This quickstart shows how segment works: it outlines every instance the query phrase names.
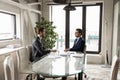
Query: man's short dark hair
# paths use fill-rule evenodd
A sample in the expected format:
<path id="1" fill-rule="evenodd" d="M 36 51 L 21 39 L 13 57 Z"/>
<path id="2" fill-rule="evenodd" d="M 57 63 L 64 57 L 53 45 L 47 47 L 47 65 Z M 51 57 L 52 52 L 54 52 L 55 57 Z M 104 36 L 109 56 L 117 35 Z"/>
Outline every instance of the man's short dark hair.
<path id="1" fill-rule="evenodd" d="M 43 26 L 42 28 L 41 26 L 39 29 L 38 27 L 38 32 L 43 32 L 44 30 Z"/>
<path id="2" fill-rule="evenodd" d="M 77 28 L 76 31 L 77 31 L 82 34 L 82 29 Z"/>

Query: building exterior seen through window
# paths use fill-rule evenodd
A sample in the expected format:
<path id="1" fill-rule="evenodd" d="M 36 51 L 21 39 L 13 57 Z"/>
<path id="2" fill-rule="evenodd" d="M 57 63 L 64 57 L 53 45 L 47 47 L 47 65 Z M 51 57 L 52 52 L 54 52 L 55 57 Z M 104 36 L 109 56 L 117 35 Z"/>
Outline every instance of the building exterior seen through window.
<path id="1" fill-rule="evenodd" d="M 86 11 L 86 40 L 87 50 L 90 51 L 98 51 L 99 49 L 99 31 L 100 17 L 100 6 L 87 6 Z"/>
<path id="2" fill-rule="evenodd" d="M 57 32 L 58 36 L 57 42 L 56 43 L 55 48 L 62 50 L 66 49 L 65 48 L 65 11 L 63 10 L 64 6 L 65 5 L 61 5 L 57 6 L 58 5 L 50 7 L 51 12 L 52 11 L 50 15 L 52 15 L 51 18 L 52 22 L 53 20 L 53 25 L 57 26 L 56 27 L 55 31 Z"/>

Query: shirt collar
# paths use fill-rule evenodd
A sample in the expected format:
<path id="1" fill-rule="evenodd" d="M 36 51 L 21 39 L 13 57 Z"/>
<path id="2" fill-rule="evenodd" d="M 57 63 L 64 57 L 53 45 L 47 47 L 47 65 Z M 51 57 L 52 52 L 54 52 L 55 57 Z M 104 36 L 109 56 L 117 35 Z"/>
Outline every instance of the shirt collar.
<path id="1" fill-rule="evenodd" d="M 42 37 L 38 34 L 39 39 L 42 39 Z"/>
<path id="2" fill-rule="evenodd" d="M 76 38 L 77 40 L 81 38 L 79 37 Z"/>

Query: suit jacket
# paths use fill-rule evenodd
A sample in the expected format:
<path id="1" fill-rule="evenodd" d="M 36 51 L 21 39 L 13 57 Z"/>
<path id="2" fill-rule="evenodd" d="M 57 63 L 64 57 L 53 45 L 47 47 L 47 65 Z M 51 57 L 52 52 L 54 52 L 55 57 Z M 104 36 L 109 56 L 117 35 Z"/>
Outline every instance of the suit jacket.
<path id="1" fill-rule="evenodd" d="M 84 50 L 85 44 L 85 40 L 81 38 L 79 38 L 79 39 L 76 43 L 74 40 L 74 44 L 72 48 L 70 48 L 70 51 L 78 51 L 83 52 Z"/>
<path id="2" fill-rule="evenodd" d="M 43 45 L 40 38 L 38 37 L 36 37 L 32 44 L 32 57 L 33 61 L 37 61 L 38 60 L 43 56 L 49 53 L 50 51 L 51 50 L 46 50 Z"/>

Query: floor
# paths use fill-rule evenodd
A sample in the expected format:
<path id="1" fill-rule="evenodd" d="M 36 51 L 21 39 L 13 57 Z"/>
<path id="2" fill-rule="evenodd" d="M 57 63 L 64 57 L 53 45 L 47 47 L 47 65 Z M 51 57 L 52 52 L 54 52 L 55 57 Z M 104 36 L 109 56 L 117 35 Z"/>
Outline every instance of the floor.
<path id="1" fill-rule="evenodd" d="M 87 66 L 85 72 L 87 74 L 87 78 L 82 79 L 85 80 L 111 80 L 109 79 L 110 77 L 110 68 L 105 68 L 107 67 L 103 65 L 99 65 L 87 64 Z M 19 80 L 25 80 L 26 75 L 25 74 L 21 74 L 19 77 Z M 70 76 L 66 79 L 69 80 L 74 80 L 74 74 L 73 76 Z M 62 78 L 50 79 L 52 78 L 48 78 L 44 80 L 59 80 Z M 118 74 L 118 79 L 116 80 L 120 80 L 120 68 Z"/>

